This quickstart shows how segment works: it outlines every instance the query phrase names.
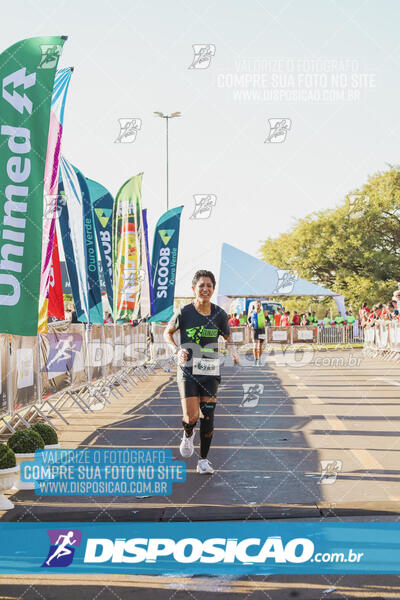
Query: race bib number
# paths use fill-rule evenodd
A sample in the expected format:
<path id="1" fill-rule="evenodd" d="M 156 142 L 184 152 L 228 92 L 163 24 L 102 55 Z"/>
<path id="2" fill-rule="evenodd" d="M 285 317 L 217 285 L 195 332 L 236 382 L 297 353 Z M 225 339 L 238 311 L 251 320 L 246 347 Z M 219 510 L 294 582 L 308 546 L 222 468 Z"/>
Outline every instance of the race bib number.
<path id="1" fill-rule="evenodd" d="M 200 375 L 219 376 L 220 373 L 219 368 L 219 359 L 211 359 L 197 358 L 193 358 L 193 367 L 192 371 L 193 375 Z"/>
<path id="2" fill-rule="evenodd" d="M 258 339 L 260 339 L 264 340 L 265 338 L 265 334 L 259 334 L 258 337 Z"/>

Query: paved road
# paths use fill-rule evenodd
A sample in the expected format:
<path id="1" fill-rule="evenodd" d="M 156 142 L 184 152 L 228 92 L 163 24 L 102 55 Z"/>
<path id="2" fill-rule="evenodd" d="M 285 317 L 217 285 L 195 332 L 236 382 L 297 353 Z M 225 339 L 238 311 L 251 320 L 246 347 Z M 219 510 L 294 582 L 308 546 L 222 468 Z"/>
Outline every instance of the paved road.
<path id="1" fill-rule="evenodd" d="M 48 520 L 58 520 L 60 508 L 71 513 L 71 519 L 85 520 L 101 506 L 108 506 L 103 518 L 109 513 L 118 520 L 202 520 L 206 519 L 306 517 L 388 511 L 399 512 L 400 488 L 400 416 L 399 405 L 400 367 L 391 363 L 363 359 L 359 351 L 333 351 L 314 354 L 269 355 L 262 367 L 248 366 L 243 357 L 243 366 L 225 365 L 216 412 L 214 441 L 209 456 L 216 470 L 214 476 L 200 476 L 195 471 L 198 454 L 198 432 L 196 454 L 187 461 L 187 482 L 174 485 L 171 497 L 122 498 L 96 498 L 96 502 L 85 498 L 50 498 L 37 500 L 31 492 L 21 492 L 13 497 L 17 508 L 2 515 L 7 520 L 31 519 L 30 509 Z M 97 447 L 170 448 L 176 458 L 182 460 L 179 453 L 181 411 L 175 379 L 172 373 L 150 395 L 142 394 L 142 399 L 133 409 L 120 411 L 97 427 L 87 427 L 80 416 L 82 433 L 78 445 Z M 133 389 L 131 397 L 137 396 L 137 389 Z"/>
<path id="2" fill-rule="evenodd" d="M 4 520 L 131 520 L 180 520 L 300 518 L 331 518 L 356 517 L 365 519 L 398 518 L 400 493 L 400 413 L 399 408 L 400 366 L 386 362 L 362 359 L 361 354 L 353 350 L 301 355 L 269 355 L 262 367 L 225 365 L 218 403 L 215 435 L 210 456 L 217 472 L 209 478 L 195 474 L 196 455 L 187 461 L 189 471 L 186 484 L 175 484 L 173 496 L 131 499 L 35 498 L 29 491 L 15 494 L 16 509 L 2 515 Z M 0 599 L 70 598 L 72 591 L 81 598 L 132 598 L 132 591 L 145 600 L 156 588 L 158 597 L 167 599 L 244 598 L 254 600 L 269 598 L 313 600 L 319 598 L 400 598 L 400 586 L 398 576 L 285 576 L 226 578 L 221 579 L 204 577 L 176 578 L 113 576 L 94 580 L 69 577 L 67 581 L 45 578 L 23 578 L 10 585 L 0 576 Z M 181 417 L 176 384 L 173 376 L 163 375 L 150 392 L 133 390 L 128 398 L 137 403 L 129 410 L 116 402 L 113 416 L 90 416 L 91 426 L 80 416 L 74 431 L 65 433 L 62 444 L 102 447 L 168 447 L 179 460 L 180 423 Z M 321 479 L 321 461 L 329 461 L 331 471 Z M 252 386 L 250 397 L 244 395 L 244 387 Z"/>

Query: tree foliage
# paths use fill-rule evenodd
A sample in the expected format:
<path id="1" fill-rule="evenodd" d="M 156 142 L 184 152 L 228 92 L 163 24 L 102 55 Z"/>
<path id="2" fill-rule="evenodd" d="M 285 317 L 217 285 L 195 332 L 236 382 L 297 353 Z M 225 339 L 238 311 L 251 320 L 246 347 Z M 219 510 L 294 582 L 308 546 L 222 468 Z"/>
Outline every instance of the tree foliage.
<path id="1" fill-rule="evenodd" d="M 269 237 L 263 244 L 260 250 L 263 259 L 270 263 L 290 271 L 301 277 L 322 285 L 345 296 L 347 303 L 352 302 L 355 306 L 364 300 L 371 304 L 380 301 L 389 302 L 396 285 L 396 281 L 400 279 L 400 167 L 390 166 L 388 170 L 370 177 L 364 186 L 347 195 L 343 203 L 334 209 L 317 212 L 297 221 L 292 230 L 274 239 Z"/>

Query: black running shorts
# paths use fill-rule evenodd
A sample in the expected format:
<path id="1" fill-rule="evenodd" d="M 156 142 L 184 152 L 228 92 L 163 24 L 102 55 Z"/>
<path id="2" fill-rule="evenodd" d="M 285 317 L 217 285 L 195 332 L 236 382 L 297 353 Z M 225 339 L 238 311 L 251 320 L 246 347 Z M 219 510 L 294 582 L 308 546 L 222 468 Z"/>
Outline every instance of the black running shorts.
<path id="1" fill-rule="evenodd" d="M 253 329 L 253 340 L 260 340 L 260 342 L 264 342 L 265 341 L 265 329 L 263 328 L 259 328 L 257 329 Z M 264 337 L 262 338 L 258 337 L 261 335 L 264 335 Z"/>
<path id="2" fill-rule="evenodd" d="M 179 391 L 181 398 L 196 397 L 202 396 L 209 397 L 216 397 L 220 381 L 220 377 L 202 376 L 199 376 L 188 379 L 178 378 L 177 382 Z"/>

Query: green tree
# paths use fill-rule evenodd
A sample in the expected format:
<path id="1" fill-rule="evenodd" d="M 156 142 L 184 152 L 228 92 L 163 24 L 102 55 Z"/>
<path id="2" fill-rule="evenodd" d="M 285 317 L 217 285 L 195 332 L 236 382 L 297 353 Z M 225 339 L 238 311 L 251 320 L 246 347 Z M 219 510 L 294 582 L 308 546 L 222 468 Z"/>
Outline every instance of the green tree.
<path id="1" fill-rule="evenodd" d="M 352 303 L 355 309 L 364 299 L 371 304 L 381 301 L 388 302 L 396 285 L 396 281 L 400 279 L 400 166 L 390 166 L 387 171 L 378 173 L 370 177 L 365 185 L 347 195 L 343 203 L 336 208 L 314 213 L 298 221 L 290 231 L 274 239 L 268 238 L 260 248 L 262 258 L 272 264 L 287 269 L 301 277 L 322 285 L 345 296 L 347 303 Z"/>

